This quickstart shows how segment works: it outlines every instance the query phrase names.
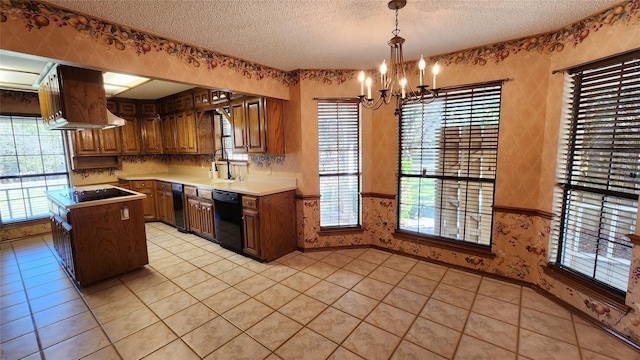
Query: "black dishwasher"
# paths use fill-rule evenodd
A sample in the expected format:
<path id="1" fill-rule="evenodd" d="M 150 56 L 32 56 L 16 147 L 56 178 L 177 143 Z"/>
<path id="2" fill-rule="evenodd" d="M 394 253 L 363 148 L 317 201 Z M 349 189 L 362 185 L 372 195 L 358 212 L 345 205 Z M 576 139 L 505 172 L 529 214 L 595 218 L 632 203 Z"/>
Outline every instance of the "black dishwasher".
<path id="1" fill-rule="evenodd" d="M 173 203 L 175 219 L 175 225 L 177 230 L 181 232 L 186 232 L 186 224 L 184 203 L 183 194 L 183 185 L 174 183 L 172 185 Z"/>
<path id="2" fill-rule="evenodd" d="M 241 195 L 236 193 L 218 190 L 214 190 L 213 193 L 214 206 L 215 236 L 220 245 L 228 249 L 241 254 L 243 253 L 243 229 L 242 210 Z"/>

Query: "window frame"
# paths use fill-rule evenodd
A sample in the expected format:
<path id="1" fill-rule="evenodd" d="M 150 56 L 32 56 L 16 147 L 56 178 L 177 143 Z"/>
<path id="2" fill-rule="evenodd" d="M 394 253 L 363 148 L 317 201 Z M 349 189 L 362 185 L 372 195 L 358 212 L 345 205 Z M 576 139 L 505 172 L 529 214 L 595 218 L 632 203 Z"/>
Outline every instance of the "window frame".
<path id="1" fill-rule="evenodd" d="M 493 236 L 493 207 L 495 196 L 495 185 L 497 166 L 498 140 L 502 98 L 502 85 L 506 79 L 478 83 L 447 87 L 439 89 L 439 97 L 434 102 L 423 105 L 424 109 L 438 101 L 446 101 L 446 94 L 464 91 L 497 92 L 497 106 L 492 109 L 497 112 L 498 119 L 495 125 L 495 147 L 488 148 L 495 152 L 493 167 L 493 177 L 489 178 L 482 176 L 454 176 L 436 175 L 422 173 L 422 174 L 403 174 L 403 113 L 397 114 L 399 123 L 398 146 L 397 193 L 398 195 L 395 232 L 402 237 L 407 237 L 421 241 L 425 241 L 441 247 L 451 248 L 478 253 L 490 253 Z M 410 230 L 402 227 L 401 222 L 403 201 L 402 188 L 402 178 L 411 178 L 453 181 L 470 181 L 476 184 L 492 184 L 491 204 L 486 214 L 490 214 L 488 231 L 489 243 L 485 244 L 465 239 L 458 239 L 435 234 L 435 223 L 433 234 Z M 434 196 L 438 197 L 436 184 L 434 182 Z M 434 203 L 434 221 L 436 217 L 437 205 Z M 472 128 L 475 124 L 471 121 L 466 128 Z M 422 121 L 425 121 L 425 110 L 423 110 Z M 426 149 L 423 141 L 421 151 Z M 464 214 L 468 212 L 465 205 Z"/>
<path id="2" fill-rule="evenodd" d="M 316 108 L 317 112 L 318 130 L 318 165 L 319 187 L 320 193 L 319 210 L 320 230 L 326 233 L 334 231 L 354 230 L 361 228 L 362 214 L 362 203 L 361 194 L 362 178 L 361 127 L 361 112 L 360 103 L 358 98 L 316 98 L 317 104 Z M 336 116 L 340 112 L 339 107 L 343 104 L 350 107 L 349 112 L 355 112 L 356 132 L 355 136 L 356 142 L 355 142 L 357 158 L 356 160 L 357 168 L 354 172 L 352 168 L 346 171 L 323 172 L 321 141 L 320 112 L 321 104 L 333 104 L 337 107 L 336 112 Z M 355 200 L 355 212 L 350 215 L 355 215 L 355 222 L 351 222 L 343 223 L 339 221 L 330 225 L 323 225 L 323 204 L 327 204 L 323 202 L 322 185 L 322 178 L 337 178 L 356 177 L 356 190 L 347 197 Z M 340 206 L 341 200 L 338 200 L 338 206 Z M 340 194 L 345 192 L 343 188 Z M 335 132 L 339 131 L 336 127 Z M 353 117 L 349 119 L 353 121 Z"/>

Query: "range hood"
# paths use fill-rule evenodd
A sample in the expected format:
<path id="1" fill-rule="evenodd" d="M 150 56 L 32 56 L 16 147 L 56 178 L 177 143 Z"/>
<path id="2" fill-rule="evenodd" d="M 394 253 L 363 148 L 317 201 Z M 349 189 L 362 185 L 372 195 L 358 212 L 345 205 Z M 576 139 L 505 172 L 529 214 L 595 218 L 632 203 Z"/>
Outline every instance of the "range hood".
<path id="1" fill-rule="evenodd" d="M 48 129 L 59 130 L 106 129 L 125 125 L 126 121 L 107 111 L 103 77 L 100 71 L 91 70 L 62 65 L 57 65 L 52 68 L 42 81 L 39 91 L 39 100 L 42 117 Z"/>

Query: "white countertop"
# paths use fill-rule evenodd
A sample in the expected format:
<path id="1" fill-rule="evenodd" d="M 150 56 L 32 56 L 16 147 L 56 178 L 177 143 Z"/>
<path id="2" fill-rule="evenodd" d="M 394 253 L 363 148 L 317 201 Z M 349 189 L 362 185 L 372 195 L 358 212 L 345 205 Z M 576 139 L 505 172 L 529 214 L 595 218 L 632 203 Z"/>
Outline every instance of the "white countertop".
<path id="1" fill-rule="evenodd" d="M 203 177 L 197 174 L 184 174 L 169 172 L 165 173 L 138 174 L 134 175 L 119 174 L 118 178 L 124 180 L 156 180 L 193 186 L 209 189 L 230 191 L 246 195 L 259 196 L 263 196 L 297 189 L 295 179 L 279 178 L 255 177 L 245 181 L 223 179 Z"/>
<path id="2" fill-rule="evenodd" d="M 125 189 L 115 186 L 105 184 L 103 185 L 96 185 L 55 190 L 46 191 L 47 197 L 50 200 L 67 209 L 72 209 L 109 204 L 146 198 L 146 195 L 132 190 Z M 72 195 L 73 191 L 94 191 L 97 189 L 103 189 L 106 188 L 116 188 L 132 195 L 128 195 L 115 197 L 104 199 L 94 200 L 82 202 L 77 202 L 74 200 Z"/>

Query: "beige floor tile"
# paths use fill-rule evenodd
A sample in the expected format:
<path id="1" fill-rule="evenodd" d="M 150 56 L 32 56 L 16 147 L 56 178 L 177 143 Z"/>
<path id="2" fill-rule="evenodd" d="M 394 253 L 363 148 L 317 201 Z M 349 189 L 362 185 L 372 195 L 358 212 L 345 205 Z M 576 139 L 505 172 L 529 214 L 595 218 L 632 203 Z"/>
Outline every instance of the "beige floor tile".
<path id="1" fill-rule="evenodd" d="M 478 290 L 478 294 L 480 294 L 518 305 L 520 304 L 521 292 L 521 286 L 502 281 L 492 279 L 485 277 L 483 277 Z"/>
<path id="2" fill-rule="evenodd" d="M 243 267 L 238 266 L 228 271 L 218 275 L 216 275 L 217 278 L 232 286 L 237 284 L 244 280 L 245 280 L 255 275 L 255 273 Z"/>
<path id="3" fill-rule="evenodd" d="M 575 327 L 577 334 L 578 342 L 581 347 L 587 349 L 597 352 L 606 352 L 607 355 L 621 360 L 625 360 L 629 359 L 640 360 L 640 354 L 612 336 L 594 327 L 588 325 L 576 324 Z"/>
<path id="4" fill-rule="evenodd" d="M 184 260 L 181 258 L 168 252 L 169 256 L 163 256 L 157 260 L 150 257 L 150 266 L 157 271 L 170 267 L 174 265 L 182 263 Z"/>
<path id="5" fill-rule="evenodd" d="M 45 358 L 50 359 L 79 359 L 95 352 L 111 344 L 100 328 L 97 327 L 56 344 L 48 348 L 44 349 Z"/>
<path id="6" fill-rule="evenodd" d="M 400 344 L 395 351 L 390 360 L 445 360 L 445 358 L 410 342 L 403 339 Z"/>
<path id="7" fill-rule="evenodd" d="M 248 263 L 254 261 L 254 260 L 248 257 L 239 254 L 235 254 L 226 258 L 228 260 L 235 263 L 239 265 L 243 265 Z"/>
<path id="8" fill-rule="evenodd" d="M 213 278 L 213 276 L 206 272 L 200 269 L 195 270 L 190 272 L 173 279 L 172 281 L 183 289 L 189 288 L 203 282 L 209 279 Z"/>
<path id="9" fill-rule="evenodd" d="M 279 312 L 300 323 L 305 325 L 323 311 L 328 306 L 319 301 L 302 294 L 301 294 L 279 309 Z"/>
<path id="10" fill-rule="evenodd" d="M 124 316 L 120 317 L 107 323 L 103 324 L 103 328 L 113 343 L 120 340 L 161 320 L 147 307 L 142 307 Z"/>
<path id="11" fill-rule="evenodd" d="M 38 353 L 39 349 L 38 344 L 36 337 L 35 332 L 32 332 L 14 339 L 4 342 L 2 342 L 1 346 L 3 354 L 7 359 L 20 359 L 34 353 Z"/>
<path id="12" fill-rule="evenodd" d="M 579 324 L 581 324 L 587 326 L 593 326 L 593 324 L 584 318 L 578 315 L 579 314 L 572 313 L 571 315 L 574 322 L 574 323 Z"/>
<path id="13" fill-rule="evenodd" d="M 470 309 L 473 303 L 475 297 L 475 293 L 445 284 L 439 284 L 433 293 L 431 298 L 437 299 L 450 304 L 467 309 Z"/>
<path id="14" fill-rule="evenodd" d="M 5 295 L 11 294 L 15 292 L 23 291 L 24 289 L 24 285 L 22 281 L 18 280 L 2 285 L 0 285 L 0 294 Z"/>
<path id="15" fill-rule="evenodd" d="M 178 252 L 176 255 L 188 261 L 195 258 L 206 255 L 207 255 L 211 254 L 209 252 L 203 249 L 196 247 L 182 252 Z"/>
<path id="16" fill-rule="evenodd" d="M 301 329 L 303 326 L 278 312 L 274 312 L 247 330 L 246 333 L 258 341 L 263 345 L 272 351 L 276 349 Z"/>
<path id="17" fill-rule="evenodd" d="M 356 285 L 360 281 L 364 278 L 364 276 L 344 269 L 340 269 L 335 272 L 326 278 L 325 280 L 345 288 L 349 289 Z"/>
<path id="18" fill-rule="evenodd" d="M 384 303 L 380 303 L 365 319 L 365 321 L 398 336 L 403 336 L 412 324 L 417 315 L 408 312 Z"/>
<path id="19" fill-rule="evenodd" d="M 378 265 L 373 263 L 356 258 L 352 261 L 343 267 L 342 269 L 350 271 L 361 275 L 366 276 L 374 270 Z"/>
<path id="20" fill-rule="evenodd" d="M 83 360 L 112 360 L 121 358 L 112 344 L 103 348 L 81 359 Z"/>
<path id="21" fill-rule="evenodd" d="M 311 329 L 330 340 L 338 344 L 340 344 L 360 323 L 359 319 L 337 309 L 333 307 L 329 307 L 306 326 Z"/>
<path id="22" fill-rule="evenodd" d="M 430 263 L 425 261 L 419 261 L 409 272 L 410 274 L 426 278 L 435 281 L 440 281 L 447 271 L 448 269 L 447 267 Z"/>
<path id="23" fill-rule="evenodd" d="M 188 261 L 195 266 L 199 268 L 202 268 L 206 266 L 214 263 L 223 259 L 223 258 L 217 255 L 211 253 L 205 250 L 206 254 L 201 256 L 189 259 Z"/>
<path id="24" fill-rule="evenodd" d="M 363 358 L 357 355 L 341 346 L 335 350 L 327 360 L 363 360 Z"/>
<path id="25" fill-rule="evenodd" d="M 225 312 L 250 298 L 249 296 L 234 288 L 230 287 L 202 301 L 206 305 L 217 313 L 221 314 Z"/>
<path id="26" fill-rule="evenodd" d="M 27 297 L 25 292 L 23 291 L 19 291 L 9 294 L 2 294 L 2 296 L 0 296 L 0 308 L 4 308 L 16 305 L 27 301 Z"/>
<path id="27" fill-rule="evenodd" d="M 298 255 L 285 260 L 279 262 L 283 264 L 299 271 L 311 265 L 317 261 L 313 259 L 305 256 Z"/>
<path id="28" fill-rule="evenodd" d="M 239 265 L 228 260 L 223 259 L 216 262 L 206 266 L 202 267 L 202 271 L 203 270 L 212 275 L 215 276 L 219 275 L 223 273 L 231 270 L 239 266 Z"/>
<path id="29" fill-rule="evenodd" d="M 187 292 L 197 299 L 201 301 L 210 297 L 230 287 L 228 284 L 214 277 L 209 279 L 196 285 L 186 289 Z"/>
<path id="30" fill-rule="evenodd" d="M 516 360 L 516 354 L 494 345 L 467 335 L 463 334 L 457 349 L 454 360 L 483 360 L 481 359 L 492 360 L 496 359 L 505 360 Z"/>
<path id="31" fill-rule="evenodd" d="M 367 277 L 354 286 L 352 290 L 377 300 L 382 300 L 393 288 L 393 286 L 389 284 L 373 279 Z"/>
<path id="32" fill-rule="evenodd" d="M 388 359 L 395 350 L 401 339 L 397 336 L 364 322 L 362 322 L 347 338 L 343 343 L 342 346 L 366 359 L 377 360 Z"/>
<path id="33" fill-rule="evenodd" d="M 580 359 L 580 354 L 577 346 L 573 345 L 529 331 L 521 328 L 519 338 L 519 346 L 518 348 L 519 354 L 535 359 L 565 360 Z"/>
<path id="34" fill-rule="evenodd" d="M 143 358 L 145 360 L 167 360 L 171 359 L 182 360 L 196 360 L 201 358 L 192 350 L 182 341 L 182 340 L 178 339 L 164 346 Z"/>
<path id="35" fill-rule="evenodd" d="M 175 334 L 162 322 L 157 322 L 149 326 L 120 340 L 114 343 L 115 345 L 121 355 L 126 359 L 138 359 L 143 357 L 168 344 L 177 338 Z"/>
<path id="36" fill-rule="evenodd" d="M 323 302 L 327 304 L 330 304 L 334 302 L 341 296 L 348 291 L 347 289 L 329 282 L 323 280 L 306 291 L 305 294 L 315 299 Z"/>
<path id="37" fill-rule="evenodd" d="M 581 356 L 582 356 L 581 360 L 615 360 L 617 359 L 598 353 L 585 349 L 580 349 Z M 604 352 L 606 352 L 606 349 L 603 349 Z"/>
<path id="38" fill-rule="evenodd" d="M 336 349 L 338 345 L 311 330 L 305 328 L 301 330 L 274 352 L 284 360 L 297 360 L 301 359 L 310 360 L 324 360 Z"/>
<path id="39" fill-rule="evenodd" d="M 320 260 L 323 262 L 337 267 L 340 268 L 344 266 L 350 262 L 353 261 L 353 257 L 334 252 L 325 257 L 324 257 Z"/>
<path id="40" fill-rule="evenodd" d="M 275 262 L 267 263 L 260 262 L 256 261 L 252 261 L 242 265 L 244 267 L 250 270 L 259 274 L 263 273 L 262 272 L 267 270 L 274 266 Z"/>
<path id="41" fill-rule="evenodd" d="M 421 317 L 418 317 L 407 333 L 404 339 L 425 348 L 430 351 L 447 358 L 452 358 L 456 347 L 461 336 L 460 332 L 454 330 Z"/>
<path id="42" fill-rule="evenodd" d="M 242 281 L 234 286 L 237 289 L 243 292 L 252 297 L 258 294 L 267 289 L 275 284 L 276 282 L 261 275 L 257 274 L 247 279 Z"/>
<path id="43" fill-rule="evenodd" d="M 297 272 L 297 270 L 291 268 L 281 264 L 277 264 L 272 267 L 262 272 L 261 275 L 271 279 L 277 282 L 279 282 L 291 276 Z"/>
<path id="44" fill-rule="evenodd" d="M 362 247 L 359 248 L 341 249 L 334 251 L 340 254 L 345 255 L 355 258 L 356 258 L 361 255 L 369 249 Z"/>
<path id="45" fill-rule="evenodd" d="M 24 286 L 28 288 L 37 286 L 48 283 L 48 282 L 57 280 L 62 279 L 67 277 L 66 273 L 61 269 L 59 271 L 55 271 L 51 272 L 38 276 L 29 278 L 24 280 Z"/>
<path id="46" fill-rule="evenodd" d="M 251 360 L 264 359 L 272 353 L 259 343 L 247 335 L 243 333 L 221 347 L 205 358 L 207 360 L 224 360 L 228 359 L 241 360 Z"/>
<path id="47" fill-rule="evenodd" d="M 414 314 L 418 314 L 422 309 L 428 298 L 425 296 L 399 287 L 395 287 L 383 300 L 383 302 L 403 309 L 410 312 Z"/>
<path id="48" fill-rule="evenodd" d="M 458 331 L 462 331 L 466 323 L 469 311 L 450 304 L 445 303 L 436 299 L 430 299 L 420 314 L 420 316 Z"/>
<path id="49" fill-rule="evenodd" d="M 418 262 L 418 260 L 412 258 L 397 254 L 393 254 L 386 260 L 380 265 L 397 270 L 406 273 L 410 271 Z"/>
<path id="50" fill-rule="evenodd" d="M 46 348 L 62 341 L 70 338 L 97 327 L 98 323 L 89 311 L 84 312 L 63 320 L 38 329 L 39 336 L 42 348 Z"/>
<path id="51" fill-rule="evenodd" d="M 438 285 L 436 281 L 426 278 L 411 274 L 407 274 L 397 285 L 397 286 L 425 296 L 430 296 L 433 292 L 437 285 Z"/>
<path id="52" fill-rule="evenodd" d="M 174 265 L 164 268 L 158 270 L 159 274 L 160 273 L 169 279 L 174 279 L 180 277 L 180 276 L 193 271 L 197 269 L 195 266 L 182 260 L 180 262 Z"/>
<path id="53" fill-rule="evenodd" d="M 89 306 L 95 308 L 117 300 L 124 298 L 124 297 L 134 295 L 128 287 L 121 283 L 120 284 L 95 292 L 84 297 L 87 302 Z"/>
<path id="54" fill-rule="evenodd" d="M 469 316 L 464 331 L 464 333 L 506 349 L 510 351 L 515 352 L 517 348 L 518 336 L 518 327 L 506 323 L 501 321 L 471 312 Z"/>
<path id="55" fill-rule="evenodd" d="M 0 328 L 0 338 L 2 342 L 5 342 L 27 334 L 34 331 L 33 322 L 31 316 L 26 316 L 21 318 L 20 318 L 4 324 Z"/>
<path id="56" fill-rule="evenodd" d="M 554 315 L 570 320 L 571 320 L 571 316 L 570 312 L 552 301 L 544 296 L 539 294 L 533 290 L 526 288 L 522 288 L 522 306 L 528 308 Z"/>
<path id="57" fill-rule="evenodd" d="M 346 313 L 354 316 L 359 319 L 363 319 L 378 305 L 379 301 L 353 291 L 349 291 L 336 301 L 332 306 Z"/>
<path id="58" fill-rule="evenodd" d="M 481 276 L 464 272 L 459 270 L 453 269 L 449 269 L 446 273 L 441 280 L 441 282 L 447 284 L 464 289 L 470 291 L 476 292 L 478 288 L 482 278 Z"/>
<path id="59" fill-rule="evenodd" d="M 164 322 L 177 334 L 181 336 L 191 331 L 218 316 L 215 312 L 203 304 L 201 303 L 197 303 L 172 315 L 164 319 Z"/>
<path id="60" fill-rule="evenodd" d="M 370 273 L 368 277 L 393 285 L 398 284 L 407 273 L 392 269 L 381 265 L 372 272 Z"/>
<path id="61" fill-rule="evenodd" d="M 308 249 L 301 253 L 300 255 L 308 257 L 315 260 L 320 260 L 334 253 L 334 251 L 330 250 L 320 250 L 316 251 L 312 249 Z"/>
<path id="62" fill-rule="evenodd" d="M 12 321 L 26 316 L 30 316 L 29 303 L 25 302 L 4 308 L 0 310 L 0 324 L 4 324 Z"/>
<path id="63" fill-rule="evenodd" d="M 111 278 L 92 284 L 88 286 L 79 288 L 78 290 L 83 296 L 87 296 L 94 293 L 107 289 L 114 286 L 122 284 L 122 282 L 117 278 Z"/>
<path id="64" fill-rule="evenodd" d="M 77 299 L 61 304 L 33 314 L 34 319 L 37 327 L 40 328 L 68 318 L 88 310 L 84 302 L 80 299 Z"/>
<path id="65" fill-rule="evenodd" d="M 173 294 L 181 291 L 181 288 L 170 281 L 164 281 L 136 293 L 137 297 L 139 297 L 144 303 L 149 304 L 156 302 Z"/>
<path id="66" fill-rule="evenodd" d="M 307 267 L 301 271 L 319 278 L 323 279 L 329 276 L 340 269 L 335 266 L 319 261 L 319 262 L 314 263 Z"/>
<path id="67" fill-rule="evenodd" d="M 29 301 L 31 308 L 32 313 L 39 312 L 52 307 L 74 300 L 79 299 L 80 295 L 74 286 L 48 295 Z"/>
<path id="68" fill-rule="evenodd" d="M 244 331 L 251 327 L 274 311 L 273 309 L 252 298 L 227 311 L 222 314 L 225 318 L 237 327 Z"/>
<path id="69" fill-rule="evenodd" d="M 302 272 L 298 272 L 280 282 L 281 284 L 300 292 L 304 292 L 316 284 L 321 281 L 321 279 L 306 273 Z"/>
<path id="70" fill-rule="evenodd" d="M 536 332 L 540 334 L 555 338 L 577 346 L 577 341 L 573 321 L 527 308 L 521 308 L 520 325 L 522 328 Z"/>
<path id="71" fill-rule="evenodd" d="M 470 311 L 491 317 L 517 326 L 519 322 L 520 312 L 520 307 L 514 304 L 478 294 Z"/>
<path id="72" fill-rule="evenodd" d="M 299 295 L 300 293 L 283 285 L 279 284 L 275 284 L 275 285 L 259 294 L 255 296 L 255 300 L 256 299 L 276 310 L 278 309 Z"/>
<path id="73" fill-rule="evenodd" d="M 241 333 L 239 329 L 222 317 L 219 316 L 199 327 L 182 337 L 183 341 L 201 357 L 205 357 Z"/>
<path id="74" fill-rule="evenodd" d="M 144 307 L 144 305 L 136 296 L 130 296 L 125 298 L 115 301 L 97 308 L 93 309 L 95 315 L 99 322 L 103 324 L 113 320 L 119 317 L 130 313 L 140 308 Z"/>
<path id="75" fill-rule="evenodd" d="M 381 264 L 388 259 L 391 255 L 390 253 L 381 250 L 373 249 L 367 249 L 366 251 L 359 256 L 358 255 L 358 259 L 370 262 L 379 265 Z"/>
<path id="76" fill-rule="evenodd" d="M 181 291 L 149 305 L 150 309 L 157 315 L 162 319 L 174 314 L 181 310 L 185 309 L 198 302 L 199 301 L 184 291 Z"/>

